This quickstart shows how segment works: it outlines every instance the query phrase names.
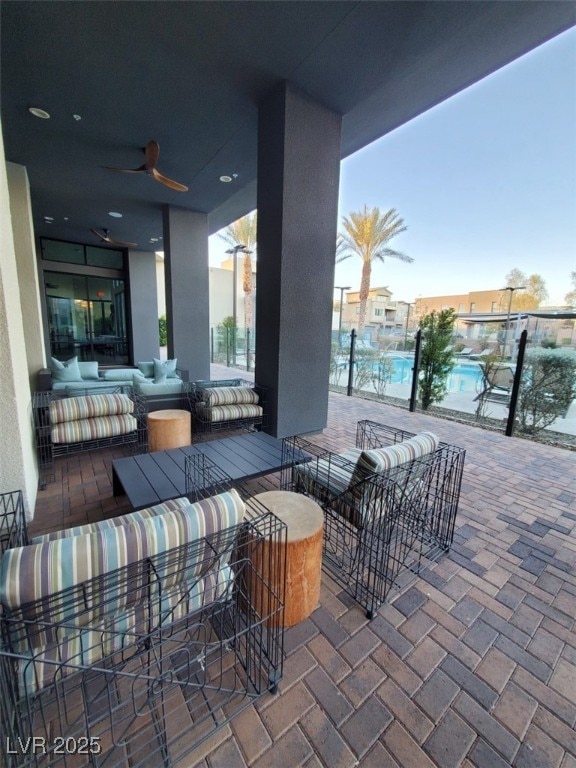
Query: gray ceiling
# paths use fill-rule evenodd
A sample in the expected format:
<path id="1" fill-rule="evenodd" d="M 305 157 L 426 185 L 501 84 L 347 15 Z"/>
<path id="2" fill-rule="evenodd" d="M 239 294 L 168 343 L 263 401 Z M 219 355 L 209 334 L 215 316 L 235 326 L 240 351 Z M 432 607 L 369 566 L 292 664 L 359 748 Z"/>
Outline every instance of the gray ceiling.
<path id="1" fill-rule="evenodd" d="M 137 242 L 143 251 L 159 248 L 149 240 L 162 235 L 161 207 L 166 204 L 208 213 L 211 233 L 255 207 L 258 102 L 285 79 L 343 116 L 342 158 L 350 154 L 576 23 L 576 4 L 569 2 L 512 0 L 439 2 L 265 2 L 130 1 L 126 2 L 24 2 L 5 0 L 1 6 L 1 107 L 6 159 L 28 168 L 36 230 L 41 235 L 97 244 L 89 228 L 108 227 L 115 238 Z M 142 147 L 152 138 L 160 143 L 159 171 L 190 187 L 187 193 L 174 192 L 146 176 L 110 172 L 101 166 L 136 167 L 143 162 Z M 37 119 L 27 111 L 32 105 L 49 111 L 51 120 Z M 223 174 L 238 176 L 229 185 L 218 181 Z M 122 220 L 107 216 L 112 209 L 124 213 Z M 49 226 L 43 216 L 55 217 Z"/>

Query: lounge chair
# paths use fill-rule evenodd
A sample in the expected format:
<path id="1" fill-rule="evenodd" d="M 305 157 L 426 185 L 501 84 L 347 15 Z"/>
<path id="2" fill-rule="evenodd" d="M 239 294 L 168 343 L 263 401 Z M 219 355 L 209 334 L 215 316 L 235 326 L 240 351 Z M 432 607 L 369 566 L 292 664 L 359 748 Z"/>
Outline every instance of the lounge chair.
<path id="1" fill-rule="evenodd" d="M 473 399 L 476 401 L 484 399 L 507 404 L 509 400 L 514 379 L 515 373 L 515 368 L 508 364 L 503 364 L 486 368 L 484 364 L 480 366 L 482 372 L 483 382 L 483 390 Z"/>
<path id="2" fill-rule="evenodd" d="M 466 347 L 456 354 L 461 357 L 464 356 L 466 357 L 472 355 L 473 351 L 473 348 L 467 347 Z"/>
<path id="3" fill-rule="evenodd" d="M 490 348 L 485 348 L 485 349 L 478 353 L 470 353 L 469 356 L 472 359 L 479 359 L 494 354 L 494 350 Z"/>

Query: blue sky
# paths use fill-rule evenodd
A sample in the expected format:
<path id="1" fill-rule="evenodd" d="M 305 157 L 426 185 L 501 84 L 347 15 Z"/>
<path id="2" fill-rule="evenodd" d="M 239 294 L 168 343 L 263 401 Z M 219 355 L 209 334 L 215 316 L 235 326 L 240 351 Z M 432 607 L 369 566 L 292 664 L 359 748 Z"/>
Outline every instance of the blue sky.
<path id="1" fill-rule="evenodd" d="M 560 304 L 570 288 L 570 272 L 576 269 L 576 28 L 573 28 L 344 160 L 341 167 L 339 221 L 351 211 L 376 206 L 383 210 L 395 207 L 409 229 L 392 241 L 390 246 L 415 258 L 411 265 L 391 259 L 373 268 L 371 286 L 387 285 L 397 300 L 412 301 L 418 297 L 494 289 L 504 286 L 506 274 L 513 268 L 543 276 L 549 292 L 548 304 Z M 336 266 L 335 284 L 359 288 L 361 261 L 356 256 Z M 211 265 L 223 259 L 221 239 L 211 237 Z"/>

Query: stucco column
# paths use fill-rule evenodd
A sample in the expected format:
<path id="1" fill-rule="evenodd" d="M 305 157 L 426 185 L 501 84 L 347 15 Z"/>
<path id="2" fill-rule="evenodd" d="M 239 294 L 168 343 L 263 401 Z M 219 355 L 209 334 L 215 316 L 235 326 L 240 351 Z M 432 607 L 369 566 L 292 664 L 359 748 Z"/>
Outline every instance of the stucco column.
<path id="1" fill-rule="evenodd" d="M 266 430 L 278 437 L 322 430 L 327 424 L 328 393 L 340 158 L 341 117 L 286 84 L 262 104 L 259 111 L 258 158 L 258 284 L 256 318 L 256 381 L 269 389 L 269 422 Z"/>
<path id="2" fill-rule="evenodd" d="M 129 313 L 132 325 L 132 351 L 134 364 L 140 361 L 148 361 L 159 357 L 159 329 L 157 313 L 158 300 L 157 294 L 156 258 L 155 253 L 131 250 L 128 255 L 130 282 Z"/>
<path id="3" fill-rule="evenodd" d="M 23 327 L 25 338 L 25 348 L 31 387 L 35 388 L 38 370 L 46 366 L 44 338 L 38 271 L 29 183 L 26 167 L 8 162 L 6 166 L 12 223 L 12 227 L 20 293 L 22 306 L 26 306 L 26 311 L 23 315 Z"/>
<path id="4" fill-rule="evenodd" d="M 20 297 L 37 294 L 37 285 L 19 284 L 19 273 L 15 252 L 3 142 L 0 131 L 0 423 L 2 427 L 2 439 L 0 443 L 0 493 L 17 490 L 23 491 L 27 515 L 31 519 L 36 498 L 38 478 L 31 410 L 31 393 L 28 381 L 28 364 L 26 354 L 26 341 Z M 22 278 L 28 281 L 32 278 L 23 274 Z"/>
<path id="5" fill-rule="evenodd" d="M 178 357 L 178 366 L 189 370 L 190 380 L 210 379 L 209 322 L 208 218 L 206 214 L 166 206 L 163 211 L 166 304 L 169 358 Z"/>

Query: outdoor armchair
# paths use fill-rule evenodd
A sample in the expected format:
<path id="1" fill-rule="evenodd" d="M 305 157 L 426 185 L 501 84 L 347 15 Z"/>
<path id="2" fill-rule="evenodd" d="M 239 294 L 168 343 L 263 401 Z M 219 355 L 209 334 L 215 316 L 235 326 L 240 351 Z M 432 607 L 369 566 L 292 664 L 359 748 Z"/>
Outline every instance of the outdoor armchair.
<path id="1" fill-rule="evenodd" d="M 358 423 L 356 446 L 340 453 L 330 452 L 301 437 L 285 438 L 284 445 L 286 466 L 293 465 L 283 476 L 284 487 L 309 495 L 321 504 L 325 514 L 323 566 L 365 609 L 368 617 L 372 619 L 378 608 L 388 597 L 392 588 L 401 589 L 417 574 L 448 550 L 452 543 L 465 455 L 464 449 L 441 442 L 431 433 L 414 434 L 370 421 L 362 421 Z"/>

